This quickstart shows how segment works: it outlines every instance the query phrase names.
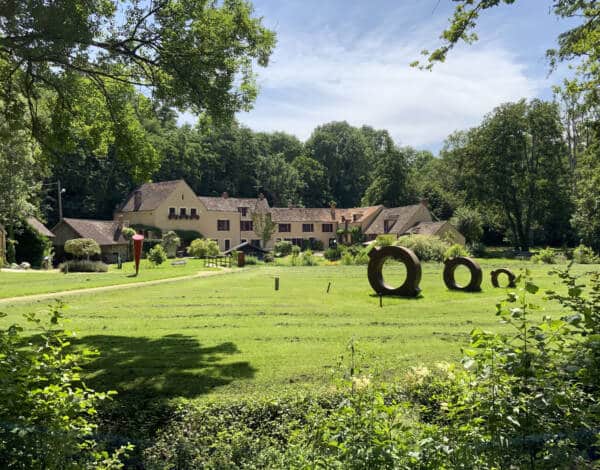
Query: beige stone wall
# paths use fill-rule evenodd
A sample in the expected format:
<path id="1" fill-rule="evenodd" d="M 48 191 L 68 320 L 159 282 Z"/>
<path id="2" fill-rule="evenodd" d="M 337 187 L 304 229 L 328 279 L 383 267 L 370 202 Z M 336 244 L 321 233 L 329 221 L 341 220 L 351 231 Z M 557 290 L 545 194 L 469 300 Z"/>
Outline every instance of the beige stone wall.
<path id="1" fill-rule="evenodd" d="M 291 232 L 280 232 L 277 230 L 267 248 L 271 249 L 276 241 L 287 239 L 308 239 L 312 238 L 320 240 L 322 242 L 325 249 L 329 246 L 329 240 L 335 238 L 338 225 L 336 222 L 331 222 L 333 226 L 333 232 L 322 232 L 322 224 L 330 222 L 296 222 L 281 222 L 283 223 L 287 223 L 291 225 Z M 312 232 L 303 232 L 302 227 L 304 223 L 312 223 L 314 231 Z"/>

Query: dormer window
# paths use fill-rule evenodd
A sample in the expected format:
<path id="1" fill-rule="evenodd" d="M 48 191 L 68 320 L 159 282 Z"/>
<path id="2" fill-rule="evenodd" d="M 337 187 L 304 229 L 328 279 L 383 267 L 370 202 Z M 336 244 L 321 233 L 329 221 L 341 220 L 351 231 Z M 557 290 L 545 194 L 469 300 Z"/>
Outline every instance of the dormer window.
<path id="1" fill-rule="evenodd" d="M 384 233 L 388 233 L 396 221 L 392 219 L 387 219 L 389 220 L 384 220 Z"/>
<path id="2" fill-rule="evenodd" d="M 238 212 L 241 213 L 242 217 L 246 217 L 247 215 L 248 208 L 246 207 L 238 207 Z"/>

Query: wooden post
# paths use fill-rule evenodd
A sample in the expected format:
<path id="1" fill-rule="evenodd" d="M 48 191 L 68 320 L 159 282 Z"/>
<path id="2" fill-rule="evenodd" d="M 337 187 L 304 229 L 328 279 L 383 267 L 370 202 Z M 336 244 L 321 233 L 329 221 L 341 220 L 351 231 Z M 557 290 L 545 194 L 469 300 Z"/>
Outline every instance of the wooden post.
<path id="1" fill-rule="evenodd" d="M 279 289 L 279 277 L 275 277 L 275 291 L 278 291 Z"/>
<path id="2" fill-rule="evenodd" d="M 327 288 L 327 293 L 329 293 L 331 285 L 331 282 L 329 282 Z"/>
<path id="3" fill-rule="evenodd" d="M 383 305 L 382 301 L 383 297 L 382 294 L 379 295 L 380 307 L 383 307 Z"/>

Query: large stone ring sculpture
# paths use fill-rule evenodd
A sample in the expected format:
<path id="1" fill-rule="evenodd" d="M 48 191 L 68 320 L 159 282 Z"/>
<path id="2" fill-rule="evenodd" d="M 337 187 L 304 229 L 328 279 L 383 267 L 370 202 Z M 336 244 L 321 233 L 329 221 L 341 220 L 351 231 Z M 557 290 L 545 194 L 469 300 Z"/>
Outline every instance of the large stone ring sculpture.
<path id="1" fill-rule="evenodd" d="M 491 272 L 491 280 L 493 287 L 498 288 L 500 287 L 498 280 L 499 274 L 506 274 L 508 278 L 508 283 L 506 287 L 511 288 L 517 287 L 515 281 L 517 276 L 510 270 L 506 268 L 499 268 Z"/>
<path id="2" fill-rule="evenodd" d="M 481 290 L 482 277 L 483 277 L 481 268 L 476 261 L 468 257 L 456 257 L 445 261 L 445 265 L 443 275 L 444 282 L 448 289 L 453 290 L 457 290 L 469 292 L 477 292 Z M 455 271 L 458 266 L 466 266 L 469 270 L 471 274 L 470 282 L 464 286 L 458 285 L 455 280 Z"/>
<path id="3" fill-rule="evenodd" d="M 388 246 L 380 248 L 373 248 L 369 253 L 368 277 L 370 285 L 378 294 L 383 295 L 410 297 L 415 297 L 419 295 L 420 291 L 419 286 L 422 274 L 420 262 L 416 255 L 410 250 L 406 248 L 398 246 Z M 387 258 L 391 258 L 404 264 L 406 268 L 407 276 L 403 284 L 396 288 L 387 285 L 384 281 L 382 270 L 384 264 Z"/>

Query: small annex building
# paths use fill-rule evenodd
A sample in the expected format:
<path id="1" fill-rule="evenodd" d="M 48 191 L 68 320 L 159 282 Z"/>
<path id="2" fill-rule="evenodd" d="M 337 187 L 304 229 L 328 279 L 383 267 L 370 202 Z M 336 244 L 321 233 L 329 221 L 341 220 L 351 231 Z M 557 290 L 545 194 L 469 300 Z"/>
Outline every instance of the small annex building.
<path id="1" fill-rule="evenodd" d="M 120 220 L 98 220 L 67 218 L 63 218 L 52 230 L 55 236 L 53 242 L 55 249 L 56 255 L 59 260 L 65 258 L 64 245 L 69 240 L 79 238 L 89 238 L 95 240 L 100 246 L 102 260 L 109 263 L 113 263 L 117 261 L 119 254 L 122 259 L 126 259 L 128 255 L 129 242 L 122 236 L 123 224 Z"/>

